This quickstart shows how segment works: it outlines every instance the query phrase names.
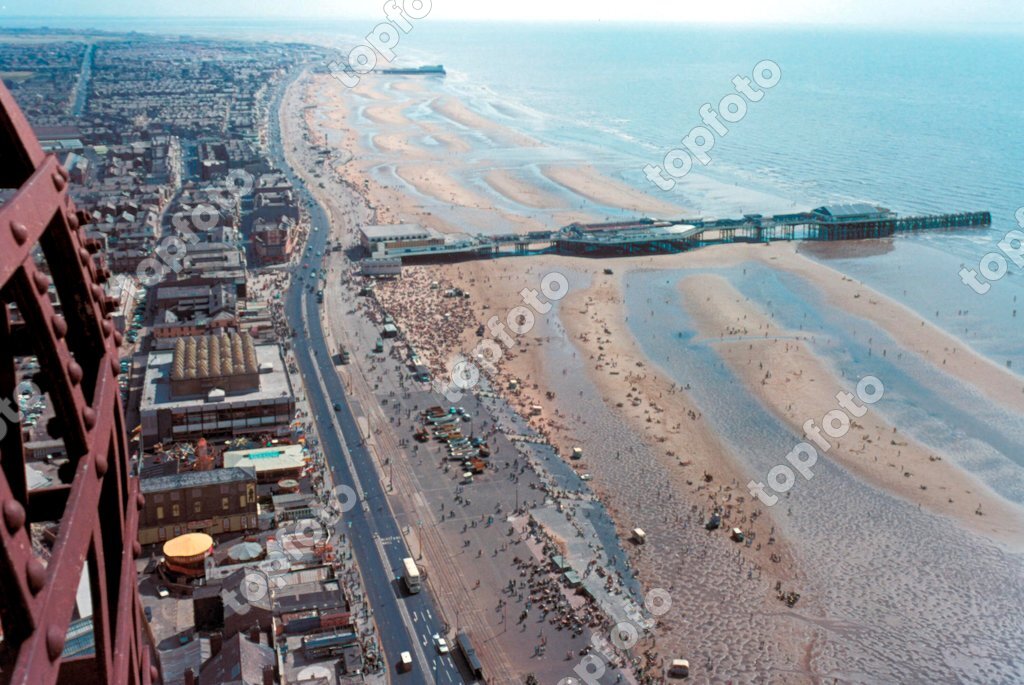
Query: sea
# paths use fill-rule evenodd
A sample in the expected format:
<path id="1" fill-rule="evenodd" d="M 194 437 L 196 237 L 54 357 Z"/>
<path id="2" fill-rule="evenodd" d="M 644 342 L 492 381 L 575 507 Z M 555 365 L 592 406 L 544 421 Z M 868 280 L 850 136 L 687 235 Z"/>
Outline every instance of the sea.
<path id="1" fill-rule="evenodd" d="M 1024 223 L 1024 92 L 1011 79 L 1024 70 L 1021 36 L 1007 30 L 963 33 L 869 28 L 772 27 L 623 23 L 478 23 L 435 20 L 429 14 L 400 36 L 392 65 L 444 64 L 448 74 L 443 86 L 479 112 L 588 161 L 609 174 L 711 218 L 805 210 L 827 204 L 862 201 L 910 215 L 989 210 L 994 221 L 988 230 L 921 234 L 898 239 L 870 258 L 826 253 L 820 257 L 923 314 L 999 364 L 1024 371 L 1024 269 L 1008 260 L 1005 274 L 979 295 L 958 276 L 963 267 L 981 272 L 981 263 L 1010 232 Z M 246 39 L 307 41 L 347 49 L 364 42 L 378 22 L 370 19 L 345 21 L 32 17 L 0 20 L 0 27 L 83 28 Z M 662 191 L 643 176 L 646 164 L 659 165 L 693 128 L 703 125 L 700 108 L 707 103 L 718 111 L 723 98 L 736 93 L 734 77 L 752 78 L 755 66 L 766 60 L 777 65 L 781 78 L 756 102 L 748 102 L 745 115 L 715 137 L 713 146 L 672 191 Z"/>
<path id="2" fill-rule="evenodd" d="M 394 48 L 399 65 L 443 64 L 448 72 L 441 87 L 483 114 L 592 164 L 607 174 L 711 218 L 807 210 L 827 204 L 865 202 L 906 214 L 991 211 L 990 228 L 909 234 L 874 243 L 803 250 L 805 254 L 891 297 L 912 310 L 910 325 L 926 319 L 1015 376 L 1024 376 L 1024 270 L 1005 256 L 1006 271 L 982 295 L 963 283 L 960 270 L 999 264 L 999 242 L 1024 226 L 1024 94 L 1014 79 L 1024 71 L 1020 34 L 997 32 L 629 24 L 485 24 L 436 21 L 427 15 Z M 1006 549 L 876 489 L 829 461 L 821 464 L 820 475 L 790 499 L 780 525 L 799 552 L 813 593 L 822 599 L 827 615 L 818 621 L 829 638 L 813 657 L 822 671 L 844 682 L 1024 682 L 1023 638 L 1024 564 L 1018 550 Z M 890 389 L 879 410 L 914 438 L 957 462 L 1010 502 L 1024 504 L 1024 417 L 988 401 L 980 389 L 943 374 L 916 356 L 878 358 L 878 350 L 898 347 L 886 333 L 829 306 L 795 276 L 754 265 L 714 271 L 789 327 L 809 326 L 817 341 L 812 349 L 843 379 L 876 373 Z M 692 397 L 731 450 L 755 472 L 765 472 L 800 440 L 724 367 L 711 343 L 700 341 L 675 285 L 695 271 L 653 268 L 626 277 L 629 326 L 652 362 L 692 392 Z M 231 38 L 307 41 L 345 48 L 360 43 L 378 21 L 299 21 L 47 19 L 0 20 L 0 26 L 89 28 Z M 705 102 L 718 110 L 737 76 L 749 78 L 766 59 L 777 66 L 781 78 L 715 141 L 706 158 L 669 192 L 645 179 L 644 165 L 658 165 L 701 120 Z M 599 398 L 578 413 L 603 419 L 592 424 L 594 461 L 627 433 Z M 558 396 L 593 398 L 597 395 L 566 337 Z"/>

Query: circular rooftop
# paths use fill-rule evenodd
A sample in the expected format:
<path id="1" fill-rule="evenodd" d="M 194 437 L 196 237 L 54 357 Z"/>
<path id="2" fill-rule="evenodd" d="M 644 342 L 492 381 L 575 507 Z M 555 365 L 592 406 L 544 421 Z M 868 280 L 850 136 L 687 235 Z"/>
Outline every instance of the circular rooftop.
<path id="1" fill-rule="evenodd" d="M 190 533 L 168 540 L 163 547 L 163 553 L 167 558 L 186 559 L 208 554 L 212 549 L 213 541 L 212 537 L 204 533 Z"/>
<path id="2" fill-rule="evenodd" d="M 232 546 L 228 553 L 229 558 L 235 562 L 243 562 L 255 560 L 261 556 L 263 552 L 262 546 L 256 542 L 243 542 Z"/>

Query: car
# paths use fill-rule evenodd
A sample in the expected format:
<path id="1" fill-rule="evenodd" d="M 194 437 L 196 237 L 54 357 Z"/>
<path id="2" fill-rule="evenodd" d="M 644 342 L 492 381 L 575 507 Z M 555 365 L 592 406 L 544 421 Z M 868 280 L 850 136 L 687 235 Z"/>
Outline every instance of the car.
<path id="1" fill-rule="evenodd" d="M 464 422 L 468 422 L 472 420 L 472 416 L 470 413 L 466 412 L 462 414 L 462 421 Z"/>
<path id="2" fill-rule="evenodd" d="M 592 475 L 588 473 L 585 473 L 580 476 L 581 480 L 585 481 L 589 481 L 592 480 Z"/>
<path id="3" fill-rule="evenodd" d="M 445 654 L 449 653 L 450 649 L 446 640 L 438 634 L 433 634 L 433 640 L 439 654 Z"/>
<path id="4" fill-rule="evenodd" d="M 341 412 L 342 408 L 339 402 L 335 402 L 334 404 L 333 402 L 333 409 L 337 412 Z"/>
<path id="5" fill-rule="evenodd" d="M 167 598 L 170 594 L 169 590 L 166 586 L 162 585 L 157 588 L 157 596 L 161 598 Z"/>

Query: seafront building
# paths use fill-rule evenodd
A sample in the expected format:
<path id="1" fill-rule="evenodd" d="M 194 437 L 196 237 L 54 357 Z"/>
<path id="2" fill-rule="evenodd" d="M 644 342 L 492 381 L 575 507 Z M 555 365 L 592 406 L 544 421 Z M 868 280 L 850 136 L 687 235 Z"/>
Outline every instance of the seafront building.
<path id="1" fill-rule="evenodd" d="M 445 237 L 433 229 L 422 227 L 416 224 L 403 224 L 377 225 L 364 226 L 359 230 L 361 246 L 374 258 L 383 258 L 396 251 L 407 249 L 428 250 L 445 245 Z"/>
<path id="2" fill-rule="evenodd" d="M 254 471 L 260 483 L 277 483 L 284 480 L 300 479 L 307 463 L 305 448 L 301 445 L 281 445 L 242 450 L 226 451 L 223 456 L 225 468 L 237 467 L 250 469 Z"/>
<path id="3" fill-rule="evenodd" d="M 199 532 L 215 535 L 227 533 L 244 533 L 258 528 L 258 508 L 255 471 L 241 466 L 204 471 L 190 471 L 170 476 L 142 479 L 140 489 L 145 498 L 139 521 L 139 542 L 144 545 L 160 543 L 188 532 Z"/>
<path id="4" fill-rule="evenodd" d="M 311 478 L 286 357 L 287 329 L 274 291 L 252 269 L 290 261 L 309 224 L 304 207 L 284 175 L 271 163 L 268 118 L 285 77 L 306 62 L 324 62 L 326 55 L 320 48 L 110 34 L 97 39 L 59 32 L 22 33 L 0 46 L 0 110 L 19 126 L 0 132 L 9 150 L 31 152 L 10 161 L 10 181 L 27 189 L 36 170 L 60 205 L 32 208 L 57 212 L 46 237 L 49 245 L 78 241 L 60 270 L 40 259 L 35 267 L 56 284 L 40 294 L 52 313 L 62 314 L 61 301 L 73 288 L 88 330 L 75 332 L 76 345 L 97 330 L 103 334 L 75 351 L 87 386 L 105 389 L 93 399 L 68 391 L 93 430 L 83 439 L 71 424 L 61 435 L 51 432 L 56 414 L 47 396 L 33 397 L 25 422 L 25 488 L 71 487 L 59 469 L 104 454 L 103 470 L 91 464 L 62 517 L 44 509 L 50 498 L 23 499 L 35 520 L 55 521 L 52 537 L 40 528 L 18 543 L 10 570 L 27 589 L 26 563 L 41 554 L 53 577 L 83 560 L 105 577 L 138 572 L 140 592 L 82 586 L 93 602 L 75 602 L 77 581 L 49 592 L 37 608 L 0 601 L 6 647 L 14 657 L 44 655 L 60 631 L 66 646 L 45 670 L 19 663 L 10 674 L 18 682 L 50 682 L 67 674 L 60 661 L 75 658 L 77 674 L 96 672 L 96 682 L 159 682 L 176 685 L 237 681 L 265 685 L 295 681 L 300 669 L 320 664 L 341 679 L 383 667 L 373 629 L 348 613 L 352 584 L 329 544 L 294 552 L 289 520 L 319 513 L 322 483 Z M 330 606 L 320 611 L 282 611 L 271 598 L 251 600 L 238 590 L 271 557 L 288 561 L 274 569 L 300 596 L 285 609 L 321 599 L 323 583 L 333 587 Z M 278 458 L 222 456 L 275 442 L 297 448 Z M 24 358 L 15 366 L 20 378 L 47 371 L 43 356 Z M 42 169 L 30 126 L 63 168 Z M 255 178 L 254 187 L 226 202 L 227 178 Z M 301 650 L 304 638 L 327 631 L 335 636 L 322 652 Z M 54 344 L 49 328 L 29 328 L 34 348 Z M 167 248 L 171 239 L 184 240 L 188 252 L 181 259 Z M 53 546 L 58 533 L 76 525 L 69 545 Z M 47 611 L 70 596 L 77 613 Z M 6 88 L 25 105 L 26 124 Z"/>
<path id="5" fill-rule="evenodd" d="M 290 380 L 285 370 L 282 352 L 278 345 L 256 345 L 248 333 L 178 338 L 173 349 L 152 351 L 147 357 L 140 410 L 142 436 L 149 445 L 159 441 L 188 441 L 214 437 L 233 437 L 256 434 L 288 435 L 295 410 L 295 402 Z"/>

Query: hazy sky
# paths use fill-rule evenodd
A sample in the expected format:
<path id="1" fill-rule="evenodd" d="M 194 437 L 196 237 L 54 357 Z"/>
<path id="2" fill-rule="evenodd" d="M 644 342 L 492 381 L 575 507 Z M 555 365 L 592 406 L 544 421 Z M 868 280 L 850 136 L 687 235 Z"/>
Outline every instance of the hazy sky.
<path id="1" fill-rule="evenodd" d="M 772 3 L 761 0 L 495 0 L 433 0 L 429 18 L 448 20 L 473 20 L 506 19 L 529 21 L 548 20 L 615 20 L 750 23 L 827 23 L 888 25 L 909 29 L 924 24 L 963 25 L 967 24 L 1024 25 L 1024 0 L 776 0 Z M 198 0 L 177 0 L 173 2 L 141 3 L 136 0 L 0 0 L 0 16 L 76 15 L 147 16 L 260 16 L 301 18 L 316 17 L 381 19 L 384 0 Z"/>

